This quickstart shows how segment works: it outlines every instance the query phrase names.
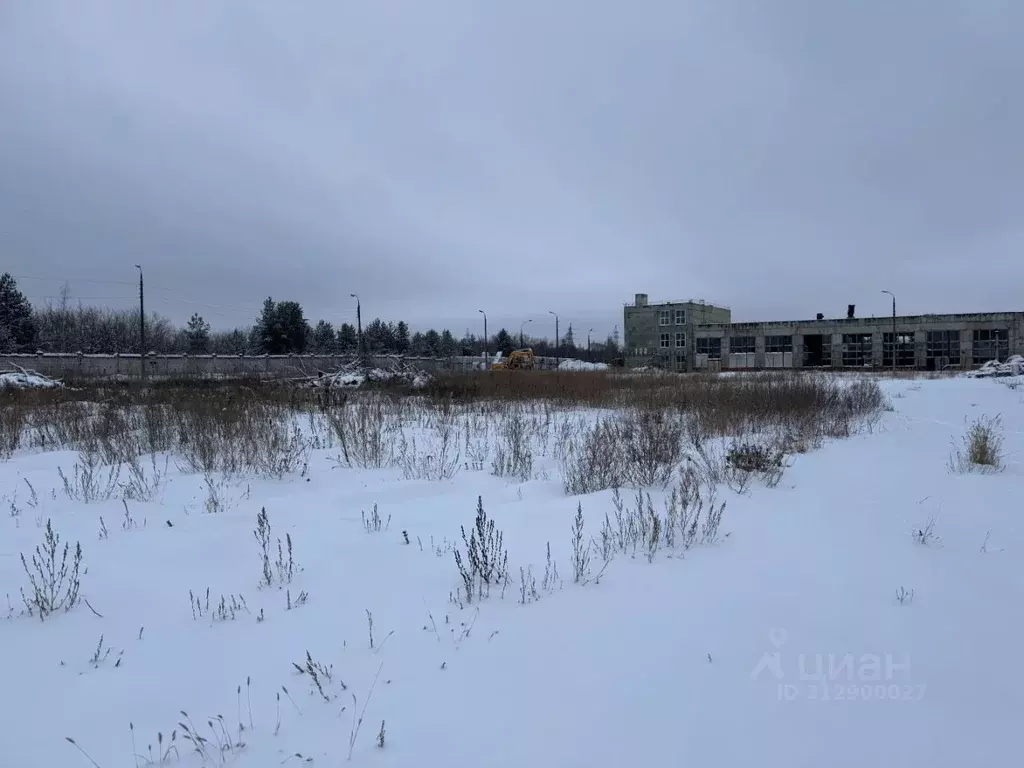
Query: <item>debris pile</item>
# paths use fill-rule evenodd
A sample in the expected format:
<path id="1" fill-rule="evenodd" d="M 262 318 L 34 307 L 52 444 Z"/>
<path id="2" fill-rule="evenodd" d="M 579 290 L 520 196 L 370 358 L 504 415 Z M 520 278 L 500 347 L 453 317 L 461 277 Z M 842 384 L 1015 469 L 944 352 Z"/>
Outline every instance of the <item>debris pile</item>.
<path id="1" fill-rule="evenodd" d="M 34 371 L 19 368 L 15 371 L 0 371 L 0 390 L 5 389 L 45 389 L 60 388 L 64 386 L 62 382 L 45 376 Z"/>
<path id="2" fill-rule="evenodd" d="M 321 372 L 314 378 L 309 378 L 302 381 L 315 388 L 330 389 L 359 389 L 369 383 L 380 385 L 405 385 L 413 389 L 422 389 L 433 379 L 427 372 L 403 365 L 389 369 L 364 367 L 354 362 L 334 372 L 329 373 Z"/>
<path id="3" fill-rule="evenodd" d="M 405 384 L 414 389 L 422 389 L 432 380 L 431 376 L 424 371 L 408 368 L 389 370 L 375 368 L 366 372 L 366 379 L 375 383 L 384 384 Z"/>
<path id="4" fill-rule="evenodd" d="M 558 365 L 558 371 L 602 371 L 607 370 L 609 366 L 605 363 L 601 362 L 592 362 L 576 359 L 564 359 Z"/>
<path id="5" fill-rule="evenodd" d="M 1017 355 L 1012 355 L 1004 363 L 997 360 L 990 360 L 983 364 L 979 369 L 968 372 L 964 375 L 971 378 L 990 378 L 1020 376 L 1024 376 L 1024 357 Z"/>

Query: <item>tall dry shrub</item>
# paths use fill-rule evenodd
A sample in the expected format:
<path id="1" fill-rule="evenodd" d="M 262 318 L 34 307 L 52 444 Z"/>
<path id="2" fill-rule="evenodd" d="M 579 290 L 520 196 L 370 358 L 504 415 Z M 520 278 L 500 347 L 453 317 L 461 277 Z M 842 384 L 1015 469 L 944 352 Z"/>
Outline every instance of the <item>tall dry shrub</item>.
<path id="1" fill-rule="evenodd" d="M 564 489 L 568 495 L 582 495 L 623 485 L 624 477 L 620 451 L 617 445 L 617 430 L 613 418 L 599 419 L 591 428 L 584 428 L 573 437 L 568 447 L 563 450 L 561 463 Z"/>
<path id="2" fill-rule="evenodd" d="M 507 410 L 499 422 L 497 430 L 499 440 L 492 463 L 492 474 L 499 477 L 511 477 L 524 482 L 531 479 L 533 471 L 533 451 L 531 437 L 531 430 L 528 418 L 522 407 L 514 406 Z"/>
<path id="3" fill-rule="evenodd" d="M 195 403 L 191 409 L 176 411 L 178 440 L 176 450 L 185 471 L 206 475 L 219 472 L 226 475 L 247 474 L 280 476 L 304 470 L 311 445 L 289 410 L 271 403 L 237 401 L 225 403 L 212 400 Z"/>
<path id="4" fill-rule="evenodd" d="M 396 466 L 399 460 L 398 441 L 402 426 L 398 409 L 391 401 L 381 396 L 372 395 L 367 397 L 352 398 L 340 406 L 330 408 L 326 415 L 335 433 L 341 452 L 338 462 L 346 466 L 378 469 Z"/>
<path id="5" fill-rule="evenodd" d="M 641 487 L 659 485 L 664 486 L 671 480 L 674 470 L 683 457 L 684 422 L 678 412 L 666 409 L 655 411 L 633 410 L 615 420 L 616 446 L 619 452 L 624 477 L 630 485 Z"/>
<path id="6" fill-rule="evenodd" d="M 0 460 L 6 460 L 22 445 L 22 439 L 28 423 L 27 410 L 17 402 L 8 402 L 4 400 L 0 400 Z"/>
<path id="7" fill-rule="evenodd" d="M 460 440 L 462 436 L 459 411 L 450 402 L 429 414 L 427 432 L 419 441 L 415 435 L 407 441 L 403 433 L 401 437 L 399 451 L 403 474 L 406 479 L 428 480 L 447 480 L 452 478 L 458 473 L 461 457 Z"/>

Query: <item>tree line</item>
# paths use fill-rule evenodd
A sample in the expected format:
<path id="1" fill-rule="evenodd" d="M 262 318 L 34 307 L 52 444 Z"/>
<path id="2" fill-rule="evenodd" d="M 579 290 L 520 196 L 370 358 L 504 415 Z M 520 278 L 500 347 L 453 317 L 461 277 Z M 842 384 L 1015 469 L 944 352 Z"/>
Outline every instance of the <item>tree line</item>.
<path id="1" fill-rule="evenodd" d="M 296 354 L 351 355 L 359 353 L 359 329 L 347 322 L 336 326 L 325 320 L 309 323 L 299 302 L 288 300 L 276 301 L 268 296 L 252 326 L 228 331 L 214 330 L 206 319 L 196 312 L 182 328 L 155 312 L 145 315 L 145 349 L 159 354 L 214 354 L 223 355 Z M 66 286 L 58 302 L 33 307 L 10 274 L 0 275 L 0 353 L 66 352 L 92 354 L 139 353 L 141 340 L 139 312 L 73 304 Z M 457 355 L 481 355 L 484 350 L 484 339 L 468 332 L 458 339 L 449 329 L 412 332 L 405 321 L 391 322 L 376 317 L 362 326 L 363 340 L 367 354 L 441 357 Z M 587 358 L 588 352 L 585 341 L 579 349 L 571 323 L 556 347 L 550 340 L 514 334 L 503 328 L 489 338 L 487 348 L 491 355 L 499 351 L 507 355 L 521 346 L 530 346 L 538 355 Z M 589 352 L 591 359 L 609 362 L 621 354 L 617 339 L 610 337 L 602 340 L 592 339 Z"/>

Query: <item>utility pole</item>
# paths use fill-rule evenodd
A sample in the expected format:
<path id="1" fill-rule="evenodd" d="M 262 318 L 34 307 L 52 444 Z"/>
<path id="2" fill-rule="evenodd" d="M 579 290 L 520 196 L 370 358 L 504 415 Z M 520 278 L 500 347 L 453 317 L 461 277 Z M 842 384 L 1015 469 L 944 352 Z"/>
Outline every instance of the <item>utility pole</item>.
<path id="1" fill-rule="evenodd" d="M 350 296 L 356 299 L 357 303 L 357 338 L 358 354 L 362 365 L 367 365 L 365 342 L 361 325 L 361 305 L 360 300 L 357 294 L 351 292 Z"/>
<path id="2" fill-rule="evenodd" d="M 145 325 L 144 302 L 144 288 L 143 273 L 141 265 L 137 264 L 135 265 L 139 272 L 139 292 L 140 346 L 140 379 L 143 384 L 146 380 L 146 346 Z"/>
<path id="3" fill-rule="evenodd" d="M 477 311 L 483 314 L 484 322 L 484 356 L 485 360 L 484 365 L 484 370 L 489 370 L 488 357 L 488 339 L 487 316 L 485 311 L 481 309 Z"/>
<path id="4" fill-rule="evenodd" d="M 896 376 L 897 368 L 897 345 L 896 322 L 896 301 L 895 296 L 891 291 L 883 290 L 882 293 L 890 295 L 892 298 L 892 366 L 894 378 Z"/>
<path id="5" fill-rule="evenodd" d="M 588 362 L 592 362 L 591 345 L 591 335 L 594 329 L 592 328 L 588 330 L 587 343 L 587 356 Z"/>
<path id="6" fill-rule="evenodd" d="M 556 324 L 555 332 L 555 349 L 556 363 L 560 363 L 559 344 L 559 318 L 558 314 L 553 311 L 549 310 L 549 314 L 554 315 Z"/>
<path id="7" fill-rule="evenodd" d="M 523 328 L 526 323 L 532 322 L 532 319 L 529 319 L 522 322 L 521 324 L 520 339 L 520 348 L 524 348 L 525 344 L 524 343 L 524 337 Z"/>

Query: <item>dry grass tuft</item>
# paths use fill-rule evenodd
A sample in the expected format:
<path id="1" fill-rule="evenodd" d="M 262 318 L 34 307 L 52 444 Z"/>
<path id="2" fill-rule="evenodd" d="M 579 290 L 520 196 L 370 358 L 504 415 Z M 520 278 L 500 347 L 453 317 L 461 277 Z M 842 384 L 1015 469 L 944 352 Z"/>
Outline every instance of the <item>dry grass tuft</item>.
<path id="1" fill-rule="evenodd" d="M 81 545 L 77 542 L 72 555 L 68 541 L 60 549 L 60 535 L 52 528 L 52 521 L 47 519 L 43 543 L 37 546 L 31 558 L 31 567 L 23 552 L 21 556 L 21 562 L 29 582 L 29 594 L 22 589 L 21 594 L 27 615 L 37 616 L 42 620 L 61 610 L 68 613 L 79 601 L 81 567 L 83 558 Z"/>
<path id="2" fill-rule="evenodd" d="M 1004 455 L 1001 416 L 991 417 L 981 416 L 969 425 L 958 446 L 954 443 L 947 467 L 952 473 L 994 473 L 1002 470 Z"/>
<path id="3" fill-rule="evenodd" d="M 489 596 L 491 588 L 500 586 L 503 594 L 508 582 L 508 553 L 503 544 L 503 532 L 497 528 L 493 518 L 489 519 L 483 506 L 482 497 L 478 497 L 478 501 L 474 525 L 468 536 L 464 525 L 461 530 L 463 541 L 466 549 L 465 555 L 458 549 L 454 549 L 454 557 L 463 585 L 465 599 L 467 603 L 481 601 Z"/>

